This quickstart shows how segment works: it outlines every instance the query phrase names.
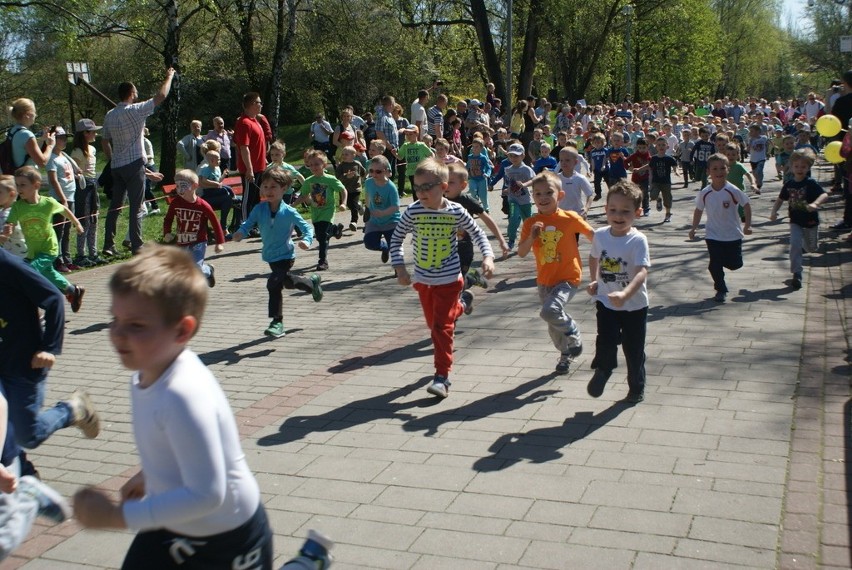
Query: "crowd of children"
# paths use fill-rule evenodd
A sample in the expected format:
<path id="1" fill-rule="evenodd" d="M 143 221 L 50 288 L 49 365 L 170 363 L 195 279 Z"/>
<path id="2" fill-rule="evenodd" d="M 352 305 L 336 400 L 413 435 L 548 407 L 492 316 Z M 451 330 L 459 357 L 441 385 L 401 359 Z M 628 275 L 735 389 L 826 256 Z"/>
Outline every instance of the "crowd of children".
<path id="1" fill-rule="evenodd" d="M 493 233 L 504 259 L 515 249 L 519 257 L 534 256 L 541 317 L 558 355 L 555 371 L 564 375 L 584 349 L 580 323 L 569 314 L 567 306 L 583 285 L 596 304 L 596 340 L 588 395 L 599 398 L 617 366 L 617 344 L 621 344 L 626 364 L 629 404 L 645 400 L 645 341 L 648 316 L 649 240 L 635 222 L 650 215 L 653 201 L 665 224 L 672 222 L 675 178 L 682 174 L 683 189 L 698 181 L 688 238 L 695 239 L 702 217 L 715 301 L 725 302 L 728 290 L 724 271 L 743 267 L 743 237 L 752 233 L 749 191 L 761 194 L 765 163 L 773 155 L 783 187 L 768 216 L 773 222 L 784 200 L 789 203 L 791 288 L 803 286 L 803 253 L 817 251 L 820 206 L 828 196 L 809 174 L 815 160 L 806 123 L 792 123 L 793 131 L 777 134 L 761 113 L 728 119 L 715 115 L 653 113 L 648 119 L 640 106 L 598 114 L 570 107 L 558 109 L 555 133 L 547 113 L 522 104 L 523 121 L 503 123 L 474 98 L 465 117 L 460 109 L 435 121 L 435 106 L 417 124 L 400 127 L 405 142 L 397 147 L 383 138 L 355 142 L 349 130 L 340 131 L 339 160 L 329 169 L 333 149 L 307 150 L 301 170 L 285 162 L 286 148 L 281 140 L 269 145 L 269 165 L 259 178 L 260 202 L 243 217 L 234 211 L 235 193 L 223 182 L 219 142 L 192 139 L 191 166 L 175 174 L 175 191 L 163 221 L 163 241 L 177 248 L 150 247 L 117 270 L 109 284 L 112 295 L 110 337 L 124 365 L 135 372 L 131 385 L 134 427 L 142 468 L 123 488 L 120 505 L 98 490 L 86 489 L 75 496 L 75 514 L 86 527 L 139 529 L 125 561 L 125 568 L 169 567 L 167 541 L 196 537 L 218 537 L 192 555 L 205 567 L 230 567 L 249 556 L 265 569 L 271 562 L 271 535 L 254 478 L 245 463 L 232 414 L 214 378 L 187 346 L 198 327 L 216 272 L 204 259 L 211 236 L 217 252 L 258 232 L 262 260 L 269 265 L 267 336 L 285 336 L 283 289 L 299 289 L 318 302 L 324 298 L 320 275 L 293 272 L 296 250 L 318 245 L 317 271 L 329 270 L 329 242 L 345 233 L 335 214 L 349 209 L 349 231 L 363 230 L 363 246 L 391 264 L 398 283 L 416 291 L 433 344 L 435 373 L 426 391 L 440 398 L 449 397 L 456 320 L 473 312 L 473 285 L 486 288 L 494 270 L 494 252 L 477 218 Z M 93 143 L 99 127 L 85 118 L 77 123 L 72 154 L 66 155 L 67 133 L 57 128 L 46 171 L 51 196 L 42 196 L 39 169 L 27 165 L 0 179 L 1 264 L 56 296 L 63 293 L 77 313 L 86 289 L 65 279 L 63 272 L 100 263 L 94 238 L 98 206 Z M 36 420 L 19 414 L 20 396 L 9 388 L 18 373 L 0 347 L 3 387 L 9 401 L 9 421 L 4 420 L 5 400 L 0 399 L 0 423 L 24 445 L 35 446 L 55 429 L 75 424 L 93 438 L 99 429 L 97 415 L 83 392 L 45 412 L 53 420 L 35 436 Z M 69 509 L 51 490 L 21 478 L 39 512 L 61 521 Z M 49 330 L 45 327 L 20 354 L 44 353 L 42 383 L 58 347 L 39 351 Z M 509 226 L 504 236 L 492 215 L 490 194 L 497 187 Z M 30 296 L 29 319 L 40 307 L 56 317 L 55 298 Z M 174 409 L 168 430 L 149 430 L 155 410 Z M 20 469 L 7 477 L 5 454 L 0 471 L 0 490 L 10 493 Z M 601 200 L 606 223 L 595 229 L 589 220 L 594 201 Z M 586 274 L 580 255 L 581 234 L 591 244 Z M 164 458 L 156 449 L 174 445 L 182 451 Z M 195 399 L 197 381 L 207 386 L 205 400 Z M 77 231 L 76 257 L 71 257 L 70 229 Z M 402 205 L 406 184 L 411 187 L 412 203 Z M 475 248 L 483 256 L 479 269 L 473 268 Z M 299 212 L 310 211 L 310 224 Z"/>

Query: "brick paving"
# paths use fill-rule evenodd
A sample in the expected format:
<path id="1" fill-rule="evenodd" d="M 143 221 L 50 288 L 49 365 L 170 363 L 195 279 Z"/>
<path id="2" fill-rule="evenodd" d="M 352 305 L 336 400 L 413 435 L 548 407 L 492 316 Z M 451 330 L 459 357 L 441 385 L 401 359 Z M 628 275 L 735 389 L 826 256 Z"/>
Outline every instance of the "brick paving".
<path id="1" fill-rule="evenodd" d="M 557 359 L 539 315 L 532 259 L 500 260 L 489 290 L 478 290 L 474 314 L 459 321 L 451 397 L 438 403 L 424 391 L 433 371 L 430 344 L 414 292 L 396 285 L 391 269 L 360 245 L 360 232 L 332 243 L 322 304 L 299 292 L 285 297 L 287 337 L 274 340 L 261 336 L 266 323 L 265 269 L 252 239 L 211 258 L 218 275 L 203 324 L 192 345 L 221 381 L 236 413 L 248 459 L 257 476 L 276 535 L 275 549 L 279 565 L 296 551 L 308 528 L 324 529 L 336 542 L 336 568 L 442 569 L 515 568 L 850 568 L 850 473 L 849 262 L 852 250 L 832 231 L 823 232 L 823 253 L 811 257 L 801 292 L 787 287 L 786 223 L 771 224 L 766 220 L 779 184 L 772 182 L 754 203 L 755 234 L 745 241 L 746 266 L 729 275 L 730 298 L 723 306 L 713 302 L 704 244 L 685 239 L 696 188 L 675 191 L 674 223 L 664 225 L 658 212 L 636 224 L 648 235 L 652 252 L 646 402 L 632 408 L 619 402 L 626 394 L 623 364 L 598 401 L 585 394 L 594 343 L 594 305 L 582 293 L 568 307 L 581 326 L 587 349 L 566 377 L 551 373 Z M 68 316 L 65 350 L 49 379 L 49 403 L 82 386 L 91 393 L 105 421 L 100 438 L 89 442 L 72 429 L 58 432 L 31 455 L 45 479 L 68 497 L 84 483 L 116 490 L 137 465 L 130 424 L 127 379 L 106 338 L 109 268 L 97 268 L 76 278 L 88 288 L 83 311 Z M 118 569 L 132 534 L 83 530 L 72 521 L 53 526 L 37 524 L 30 538 L 0 569 Z M 839 219 L 841 199 L 834 196 L 824 209 L 823 228 Z M 316 259 L 314 251 L 300 254 L 296 268 L 307 269 Z"/>

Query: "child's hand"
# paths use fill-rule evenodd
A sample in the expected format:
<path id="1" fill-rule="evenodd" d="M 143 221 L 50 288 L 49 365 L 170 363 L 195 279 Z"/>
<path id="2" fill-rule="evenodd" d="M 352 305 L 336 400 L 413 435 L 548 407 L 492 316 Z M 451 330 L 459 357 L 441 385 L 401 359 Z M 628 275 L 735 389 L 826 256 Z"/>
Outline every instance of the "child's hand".
<path id="1" fill-rule="evenodd" d="M 126 527 L 120 506 L 115 503 L 102 491 L 93 487 L 87 487 L 79 491 L 74 495 L 73 502 L 75 518 L 86 528 L 122 528 Z"/>
<path id="2" fill-rule="evenodd" d="M 609 300 L 614 306 L 619 308 L 623 306 L 626 300 L 626 295 L 621 291 L 617 292 L 609 293 L 607 296 Z"/>
<path id="3" fill-rule="evenodd" d="M 743 233 L 746 235 L 751 235 L 752 233 L 752 228 L 749 226 L 747 225 L 743 227 Z"/>
<path id="4" fill-rule="evenodd" d="M 692 229 L 690 229 L 688 236 L 690 240 L 694 240 L 696 231 L 693 227 Z"/>
<path id="5" fill-rule="evenodd" d="M 345 211 L 347 209 L 346 205 L 342 204 L 338 206 L 338 210 L 341 211 Z"/>
<path id="6" fill-rule="evenodd" d="M 502 259 L 507 259 L 507 258 L 511 252 L 511 250 L 508 246 L 507 242 L 500 236 L 501 238 L 500 242 L 500 246 L 502 253 Z"/>
<path id="7" fill-rule="evenodd" d="M 32 358 L 31 362 L 31 366 L 33 369 L 50 368 L 55 364 L 55 355 L 51 353 L 44 351 L 40 351 L 35 354 Z"/>
<path id="8" fill-rule="evenodd" d="M 244 237 L 245 236 L 241 233 L 242 232 L 238 230 L 232 233 L 232 241 L 235 242 L 240 242 Z"/>
<path id="9" fill-rule="evenodd" d="M 531 229 L 531 235 L 532 239 L 537 239 L 544 228 L 544 223 L 539 221 L 534 223 Z"/>
<path id="10" fill-rule="evenodd" d="M 12 493 L 17 487 L 17 480 L 15 476 L 7 470 L 4 466 L 0 465 L 0 492 L 5 493 Z"/>
<path id="11" fill-rule="evenodd" d="M 484 276 L 489 279 L 493 276 L 494 270 L 494 261 L 492 257 L 485 257 L 481 265 L 481 269 Z"/>
<path id="12" fill-rule="evenodd" d="M 304 241 L 299 241 L 298 243 L 298 247 L 303 250 L 309 250 L 310 246 L 309 244 Z"/>
<path id="13" fill-rule="evenodd" d="M 775 222 L 777 219 L 777 212 L 772 212 L 769 217 L 769 221 L 771 222 Z"/>
<path id="14" fill-rule="evenodd" d="M 597 294 L 598 286 L 598 284 L 596 280 L 591 282 L 587 285 L 587 286 L 586 290 L 589 295 L 593 296 Z"/>
<path id="15" fill-rule="evenodd" d="M 170 243 L 174 241 L 176 237 L 175 234 L 171 233 L 166 233 L 163 237 L 163 241 L 166 243 Z"/>
<path id="16" fill-rule="evenodd" d="M 224 244 L 216 244 L 214 250 L 216 253 L 220 253 L 224 251 L 225 247 L 224 248 Z"/>
<path id="17" fill-rule="evenodd" d="M 806 207 L 807 211 L 811 212 L 815 212 L 819 210 L 818 206 L 815 205 L 811 203 L 808 203 Z"/>
<path id="18" fill-rule="evenodd" d="M 77 235 L 82 235 L 85 231 L 83 225 L 78 222 L 76 229 L 76 232 L 79 234 Z"/>
<path id="19" fill-rule="evenodd" d="M 407 286 L 411 285 L 411 280 L 410 276 L 408 272 L 404 266 L 400 266 L 395 268 L 398 282 L 400 285 Z"/>
<path id="20" fill-rule="evenodd" d="M 141 470 L 128 480 L 120 489 L 121 500 L 122 502 L 129 500 L 138 500 L 145 496 L 145 484 L 143 472 Z"/>

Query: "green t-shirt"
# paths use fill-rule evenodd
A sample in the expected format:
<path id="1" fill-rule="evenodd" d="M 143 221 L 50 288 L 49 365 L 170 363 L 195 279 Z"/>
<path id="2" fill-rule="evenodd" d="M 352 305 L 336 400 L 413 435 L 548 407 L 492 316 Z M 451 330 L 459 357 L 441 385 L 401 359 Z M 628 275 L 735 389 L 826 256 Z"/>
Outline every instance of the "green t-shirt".
<path id="1" fill-rule="evenodd" d="M 54 257 L 59 256 L 59 245 L 52 224 L 53 215 L 64 212 L 64 207 L 52 197 L 40 196 L 38 202 L 34 204 L 21 200 L 16 201 L 11 207 L 6 223 L 11 224 L 19 223 L 28 247 L 27 258 L 32 260 L 39 255 L 48 254 Z"/>
<path id="2" fill-rule="evenodd" d="M 746 175 L 747 171 L 743 164 L 739 162 L 735 162 L 729 166 L 729 172 L 726 180 L 741 190 L 744 190 L 744 176 Z"/>
<path id="3" fill-rule="evenodd" d="M 423 142 L 418 141 L 413 143 L 405 142 L 399 148 L 398 153 L 406 163 L 406 171 L 413 175 L 413 173 L 417 164 L 424 159 L 432 156 L 431 149 Z"/>
<path id="4" fill-rule="evenodd" d="M 267 167 L 267 170 L 278 169 L 282 170 L 290 174 L 293 182 L 291 186 L 286 190 L 284 195 L 288 196 L 292 195 L 294 191 L 300 188 L 301 184 L 295 175 L 302 175 L 299 169 L 296 168 L 288 163 L 284 162 L 280 165 L 271 162 Z M 307 176 L 311 176 L 309 170 Z"/>
<path id="5" fill-rule="evenodd" d="M 313 222 L 332 222 L 345 186 L 335 177 L 327 174 L 323 176 L 309 176 L 302 185 L 300 195 L 303 196 L 309 195 L 311 200 L 311 217 Z"/>

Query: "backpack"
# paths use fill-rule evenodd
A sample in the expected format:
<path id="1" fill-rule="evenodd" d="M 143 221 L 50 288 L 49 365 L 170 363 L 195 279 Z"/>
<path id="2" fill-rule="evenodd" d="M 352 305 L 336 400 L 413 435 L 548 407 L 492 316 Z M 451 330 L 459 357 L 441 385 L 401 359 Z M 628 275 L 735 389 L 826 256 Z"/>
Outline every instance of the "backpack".
<path id="1" fill-rule="evenodd" d="M 0 171 L 4 174 L 13 175 L 19 166 L 15 163 L 14 159 L 12 142 L 14 137 L 24 127 L 18 127 L 17 129 L 13 128 L 7 131 L 5 140 L 0 145 Z"/>

